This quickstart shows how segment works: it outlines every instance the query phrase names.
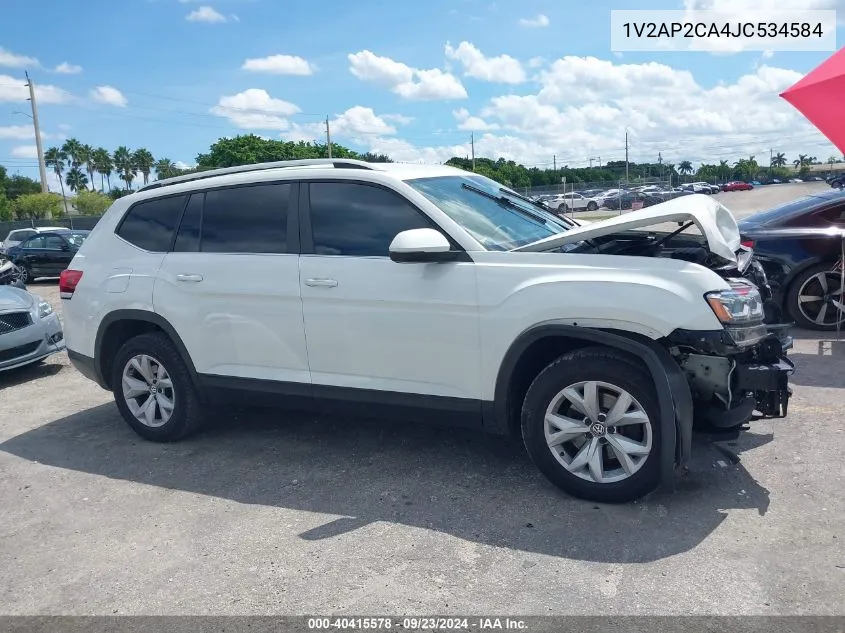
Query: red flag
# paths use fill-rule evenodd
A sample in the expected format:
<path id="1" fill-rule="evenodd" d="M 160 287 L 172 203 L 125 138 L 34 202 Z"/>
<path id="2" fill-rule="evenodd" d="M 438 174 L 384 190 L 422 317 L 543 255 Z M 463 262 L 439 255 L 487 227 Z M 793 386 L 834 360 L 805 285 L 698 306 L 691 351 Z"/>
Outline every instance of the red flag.
<path id="1" fill-rule="evenodd" d="M 832 56 L 780 95 L 797 109 L 825 135 L 845 155 L 845 48 L 842 48 Z"/>

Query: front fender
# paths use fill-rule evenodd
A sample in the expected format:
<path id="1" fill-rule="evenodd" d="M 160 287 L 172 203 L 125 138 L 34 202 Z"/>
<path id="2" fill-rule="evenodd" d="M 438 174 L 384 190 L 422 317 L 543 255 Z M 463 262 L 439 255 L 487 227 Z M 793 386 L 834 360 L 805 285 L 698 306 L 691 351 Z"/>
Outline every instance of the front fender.
<path id="1" fill-rule="evenodd" d="M 634 333 L 575 326 L 565 323 L 552 321 L 537 325 L 525 331 L 511 344 L 500 367 L 496 382 L 494 406 L 495 419 L 490 421 L 498 428 L 509 428 L 509 413 L 514 403 L 510 403 L 510 387 L 516 367 L 523 353 L 533 344 L 545 338 L 567 338 L 584 345 L 601 345 L 622 351 L 641 360 L 647 368 L 655 386 L 660 412 L 660 424 L 662 436 L 661 471 L 664 483 L 671 480 L 674 465 L 686 463 L 691 453 L 693 415 L 693 402 L 687 379 L 665 348 L 643 336 Z"/>

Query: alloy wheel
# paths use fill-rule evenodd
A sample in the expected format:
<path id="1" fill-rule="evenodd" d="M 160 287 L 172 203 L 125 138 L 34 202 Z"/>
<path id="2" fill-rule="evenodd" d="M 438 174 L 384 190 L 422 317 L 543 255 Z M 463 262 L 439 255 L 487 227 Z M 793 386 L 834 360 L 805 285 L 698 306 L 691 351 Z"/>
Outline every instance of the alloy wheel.
<path id="1" fill-rule="evenodd" d="M 802 315 L 808 320 L 820 326 L 834 326 L 838 323 L 845 323 L 845 300 L 840 273 L 836 271 L 822 271 L 807 279 L 801 286 L 798 293 L 798 307 Z"/>
<path id="2" fill-rule="evenodd" d="M 151 428 L 157 428 L 166 424 L 172 417 L 175 405 L 175 394 L 171 377 L 162 363 L 150 355 L 139 354 L 129 359 L 122 372 L 122 390 L 124 399 L 129 410 L 140 423 Z"/>
<path id="3" fill-rule="evenodd" d="M 570 473 L 588 481 L 596 483 L 613 483 L 627 479 L 640 470 L 648 458 L 652 448 L 652 430 L 649 418 L 643 406 L 623 388 L 606 382 L 596 381 L 585 381 L 572 384 L 564 388 L 552 399 L 545 413 L 544 432 L 547 445 L 557 461 Z"/>

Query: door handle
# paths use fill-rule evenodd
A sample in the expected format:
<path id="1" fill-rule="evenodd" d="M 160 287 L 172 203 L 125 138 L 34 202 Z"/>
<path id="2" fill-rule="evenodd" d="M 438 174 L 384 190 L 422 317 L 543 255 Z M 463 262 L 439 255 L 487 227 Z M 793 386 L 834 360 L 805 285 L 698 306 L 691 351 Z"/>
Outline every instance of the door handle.
<path id="1" fill-rule="evenodd" d="M 180 274 L 182 273 L 176 275 L 177 281 L 186 282 L 199 282 L 203 280 L 203 276 L 200 274 Z"/>
<path id="2" fill-rule="evenodd" d="M 335 287 L 339 284 L 336 280 L 325 278 L 310 278 L 305 280 L 305 285 L 312 287 Z"/>

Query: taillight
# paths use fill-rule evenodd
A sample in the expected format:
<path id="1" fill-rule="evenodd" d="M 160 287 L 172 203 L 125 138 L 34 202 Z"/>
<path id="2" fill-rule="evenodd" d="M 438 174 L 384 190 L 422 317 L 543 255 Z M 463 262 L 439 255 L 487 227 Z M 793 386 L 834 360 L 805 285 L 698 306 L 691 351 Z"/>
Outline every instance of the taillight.
<path id="1" fill-rule="evenodd" d="M 743 247 L 752 248 L 754 247 L 754 241 L 752 240 L 744 240 L 740 242 Z"/>
<path id="2" fill-rule="evenodd" d="M 83 271 L 67 269 L 60 273 L 59 287 L 60 297 L 63 299 L 71 299 L 75 290 L 75 289 L 82 277 Z"/>

